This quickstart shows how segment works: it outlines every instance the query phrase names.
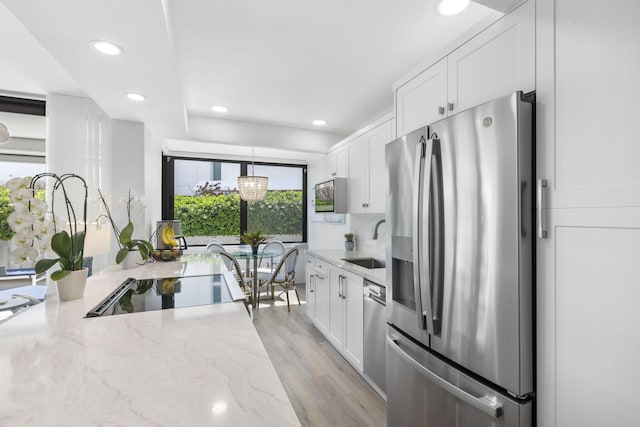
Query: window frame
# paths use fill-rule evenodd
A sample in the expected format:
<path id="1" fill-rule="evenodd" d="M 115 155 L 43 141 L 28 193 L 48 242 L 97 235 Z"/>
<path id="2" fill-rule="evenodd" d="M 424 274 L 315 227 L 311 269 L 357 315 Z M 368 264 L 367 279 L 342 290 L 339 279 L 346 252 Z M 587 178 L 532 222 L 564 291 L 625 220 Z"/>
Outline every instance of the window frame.
<path id="1" fill-rule="evenodd" d="M 224 163 L 234 163 L 240 165 L 240 175 L 247 175 L 249 168 L 252 164 L 264 166 L 296 167 L 302 169 L 302 201 L 303 205 L 302 210 L 302 241 L 298 242 L 282 242 L 285 243 L 307 243 L 308 235 L 308 205 L 307 182 L 307 174 L 308 168 L 306 164 L 277 163 L 278 162 L 254 162 L 246 160 L 220 159 L 216 158 L 171 156 L 162 154 L 162 220 L 174 220 L 175 174 L 174 160 L 204 161 Z M 244 234 L 247 230 L 248 214 L 248 203 L 242 199 L 240 202 L 240 232 Z"/>

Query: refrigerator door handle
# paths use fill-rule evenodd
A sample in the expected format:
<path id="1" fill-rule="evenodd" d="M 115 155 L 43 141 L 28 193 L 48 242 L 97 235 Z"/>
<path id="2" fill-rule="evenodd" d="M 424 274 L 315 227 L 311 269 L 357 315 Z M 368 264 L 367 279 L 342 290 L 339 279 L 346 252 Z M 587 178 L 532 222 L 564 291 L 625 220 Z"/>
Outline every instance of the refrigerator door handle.
<path id="1" fill-rule="evenodd" d="M 414 167 L 413 224 L 413 265 L 414 287 L 416 306 L 416 315 L 419 328 L 432 333 L 433 329 L 431 311 L 431 307 L 428 300 L 423 300 L 423 288 L 429 289 L 429 285 L 428 280 L 429 276 L 428 265 L 426 267 L 421 260 L 429 260 L 428 253 L 424 254 L 423 234 L 426 234 L 428 240 L 428 222 L 424 221 L 425 215 L 428 219 L 428 211 L 425 211 L 425 199 L 428 203 L 428 197 L 423 197 L 425 187 L 428 193 L 430 185 L 431 147 L 427 142 L 423 135 L 416 147 L 416 153 Z"/>
<path id="2" fill-rule="evenodd" d="M 419 238 L 421 202 L 421 192 L 424 158 L 425 139 L 423 135 L 416 147 L 416 151 L 414 167 L 413 190 L 413 207 L 412 218 L 413 234 L 412 247 L 413 257 L 412 261 L 415 299 L 416 303 L 416 316 L 419 329 L 425 329 L 424 321 L 422 317 L 422 308 L 420 294 L 420 269 L 420 257 Z"/>
<path id="3" fill-rule="evenodd" d="M 494 418 L 498 418 L 502 416 L 503 412 L 503 404 L 492 397 L 485 395 L 477 397 L 457 387 L 426 368 L 407 353 L 401 348 L 398 340 L 388 335 L 387 338 L 387 345 L 391 348 L 417 371 L 427 379 L 441 388 L 445 391 L 471 406 Z"/>

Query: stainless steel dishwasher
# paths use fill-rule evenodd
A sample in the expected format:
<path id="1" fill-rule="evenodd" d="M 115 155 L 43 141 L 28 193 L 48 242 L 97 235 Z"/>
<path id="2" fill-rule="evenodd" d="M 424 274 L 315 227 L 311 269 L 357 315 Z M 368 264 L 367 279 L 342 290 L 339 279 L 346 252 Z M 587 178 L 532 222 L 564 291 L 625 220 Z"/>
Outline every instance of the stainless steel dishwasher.
<path id="1" fill-rule="evenodd" d="M 366 378 L 378 388 L 377 392 L 386 398 L 386 288 L 380 285 L 364 279 L 364 348 L 363 369 Z"/>

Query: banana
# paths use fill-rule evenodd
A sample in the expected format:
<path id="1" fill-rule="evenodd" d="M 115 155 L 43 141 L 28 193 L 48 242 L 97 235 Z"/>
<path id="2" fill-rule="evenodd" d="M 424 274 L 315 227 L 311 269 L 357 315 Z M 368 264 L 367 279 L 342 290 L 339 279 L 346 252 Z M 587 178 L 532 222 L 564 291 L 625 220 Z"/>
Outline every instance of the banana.
<path id="1" fill-rule="evenodd" d="M 174 292 L 176 283 L 178 282 L 178 278 L 167 278 L 166 280 L 165 278 L 161 284 L 161 292 L 165 294 L 172 293 Z"/>
<path id="2" fill-rule="evenodd" d="M 161 235 L 162 240 L 165 245 L 172 247 L 177 247 L 178 243 L 176 239 L 175 240 L 175 235 L 172 226 L 169 224 L 165 224 L 162 230 Z"/>

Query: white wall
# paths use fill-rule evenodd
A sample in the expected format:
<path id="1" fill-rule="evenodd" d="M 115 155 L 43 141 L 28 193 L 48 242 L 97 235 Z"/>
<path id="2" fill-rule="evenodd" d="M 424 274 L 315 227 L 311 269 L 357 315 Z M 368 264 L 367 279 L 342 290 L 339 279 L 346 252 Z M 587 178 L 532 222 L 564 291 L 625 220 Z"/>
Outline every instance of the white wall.
<path id="1" fill-rule="evenodd" d="M 126 202 L 130 191 L 133 196 L 145 199 L 145 165 L 143 160 L 145 155 L 144 127 L 142 123 L 119 120 L 112 120 L 111 125 L 111 142 L 112 163 L 114 171 L 111 186 L 111 191 L 107 194 L 111 200 L 111 211 L 116 224 L 122 229 L 127 225 Z M 137 210 L 132 213 L 132 221 L 134 225 L 134 238 L 143 239 L 149 238 L 146 228 L 144 213 Z M 112 250 L 117 247 L 115 240 Z"/>
<path id="2" fill-rule="evenodd" d="M 146 221 L 147 233 L 150 234 L 155 230 L 155 222 L 162 219 L 162 145 L 159 139 L 156 137 L 145 127 L 144 140 L 144 164 L 145 172 L 144 181 L 146 209 Z"/>
<path id="3" fill-rule="evenodd" d="M 107 115 L 89 98 L 51 94 L 47 96 L 46 117 L 47 128 L 46 149 L 46 171 L 57 174 L 74 173 L 85 179 L 88 189 L 87 222 L 95 221 L 99 211 L 97 187 L 110 191 L 111 166 L 110 137 L 110 121 Z M 83 189 L 74 182 L 69 181 L 68 190 L 73 203 L 81 217 Z M 108 265 L 107 255 L 94 255 L 94 272 Z M 56 213 L 66 219 L 66 212 L 59 210 L 63 204 L 56 204 Z M 90 229 L 86 240 L 93 239 Z M 108 241 L 103 243 L 105 248 L 109 247 Z"/>

